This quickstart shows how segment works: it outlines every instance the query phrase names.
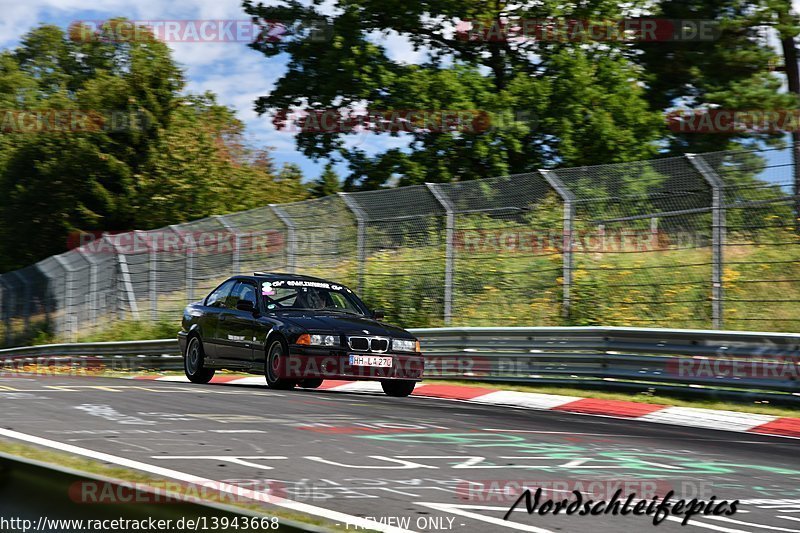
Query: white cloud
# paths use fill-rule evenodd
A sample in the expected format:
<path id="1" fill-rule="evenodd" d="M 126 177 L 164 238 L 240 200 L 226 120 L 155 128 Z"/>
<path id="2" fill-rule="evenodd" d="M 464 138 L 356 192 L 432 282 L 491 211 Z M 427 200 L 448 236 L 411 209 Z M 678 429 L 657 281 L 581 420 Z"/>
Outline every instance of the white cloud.
<path id="1" fill-rule="evenodd" d="M 391 60 L 409 64 L 419 64 L 423 62 L 429 57 L 426 49 L 415 50 L 407 36 L 400 34 L 393 30 L 385 32 L 379 31 L 374 31 L 369 34 L 369 39 L 373 42 L 382 46 L 386 49 L 386 54 Z"/>

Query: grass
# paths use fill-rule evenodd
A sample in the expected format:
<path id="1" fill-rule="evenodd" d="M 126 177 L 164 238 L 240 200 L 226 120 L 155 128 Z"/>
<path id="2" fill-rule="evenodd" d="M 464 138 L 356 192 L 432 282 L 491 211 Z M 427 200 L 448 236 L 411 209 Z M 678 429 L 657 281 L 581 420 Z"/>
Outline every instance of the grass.
<path id="1" fill-rule="evenodd" d="M 162 320 L 157 322 L 137 321 L 118 321 L 114 323 L 113 327 L 105 328 L 83 336 L 79 336 L 78 342 L 130 341 L 156 339 L 177 338 L 177 334 L 180 329 L 180 322 L 176 320 Z M 180 319 L 180 312 L 175 316 Z"/>
<path id="2" fill-rule="evenodd" d="M 0 452 L 15 456 L 45 463 L 117 480 L 146 485 L 150 485 L 156 488 L 162 489 L 167 481 L 174 482 L 174 480 L 156 477 L 135 470 L 111 466 L 78 456 L 68 454 L 0 439 Z M 222 495 L 217 499 L 211 497 L 208 501 L 214 501 L 249 511 L 265 514 L 287 520 L 324 527 L 334 530 L 345 530 L 345 526 L 337 527 L 325 521 L 306 515 L 265 506 L 255 502 L 251 504 L 237 502 L 231 503 Z M 184 494 L 188 497 L 197 497 L 197 491 L 178 483 L 170 483 L 167 487 L 172 491 Z"/>
<path id="3" fill-rule="evenodd" d="M 436 384 L 448 384 L 473 387 L 482 387 L 499 388 L 503 390 L 545 394 L 573 396 L 588 398 L 616 400 L 673 406 L 712 409 L 762 414 L 783 417 L 800 417 L 800 408 L 782 407 L 770 405 L 768 401 L 759 401 L 752 404 L 708 399 L 683 399 L 671 395 L 647 392 L 637 393 L 594 391 L 575 387 L 504 384 L 486 382 L 447 380 L 435 380 Z"/>

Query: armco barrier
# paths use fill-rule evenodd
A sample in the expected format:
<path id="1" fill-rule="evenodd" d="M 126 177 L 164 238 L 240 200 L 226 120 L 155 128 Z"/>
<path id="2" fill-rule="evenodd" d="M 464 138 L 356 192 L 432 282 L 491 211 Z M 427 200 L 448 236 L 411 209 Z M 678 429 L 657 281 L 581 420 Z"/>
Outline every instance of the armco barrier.
<path id="1" fill-rule="evenodd" d="M 420 338 L 426 359 L 425 379 L 460 379 L 546 383 L 589 383 L 609 388 L 648 384 L 665 388 L 691 388 L 694 394 L 715 394 L 723 390 L 746 392 L 757 390 L 780 396 L 787 400 L 800 402 L 800 335 L 784 333 L 606 327 L 519 327 L 515 328 L 442 328 L 409 330 Z M 175 339 L 162 340 L 48 345 L 0 350 L 0 364 L 6 365 L 37 361 L 46 364 L 60 362 L 83 365 L 97 361 L 111 369 L 181 369 L 182 362 Z"/>

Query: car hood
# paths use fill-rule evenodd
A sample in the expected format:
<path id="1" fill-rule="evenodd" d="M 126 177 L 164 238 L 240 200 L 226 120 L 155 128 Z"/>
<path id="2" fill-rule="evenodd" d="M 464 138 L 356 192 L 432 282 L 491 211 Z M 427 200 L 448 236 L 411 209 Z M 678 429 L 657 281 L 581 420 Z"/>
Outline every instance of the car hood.
<path id="1" fill-rule="evenodd" d="M 298 312 L 284 314 L 283 318 L 302 328 L 312 332 L 347 334 L 363 334 L 401 338 L 415 338 L 410 333 L 401 328 L 387 324 L 381 323 L 373 319 L 344 314 L 328 313 Z"/>

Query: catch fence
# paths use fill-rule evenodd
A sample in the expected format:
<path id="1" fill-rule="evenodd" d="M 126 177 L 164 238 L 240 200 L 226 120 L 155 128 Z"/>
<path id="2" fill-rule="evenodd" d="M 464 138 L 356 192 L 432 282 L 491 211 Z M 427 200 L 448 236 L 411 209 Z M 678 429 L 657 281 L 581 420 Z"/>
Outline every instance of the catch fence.
<path id="1" fill-rule="evenodd" d="M 598 166 L 549 170 L 456 183 L 434 183 L 374 191 L 344 193 L 324 198 L 264 207 L 152 230 L 98 235 L 67 252 L 0 276 L 0 338 L 5 345 L 27 344 L 46 331 L 67 342 L 84 339 L 121 321 L 177 322 L 186 303 L 200 299 L 228 275 L 258 271 L 294 272 L 334 279 L 355 288 L 370 306 L 384 309 L 390 321 L 409 327 L 590 325 L 796 331 L 800 317 L 800 252 L 791 148 L 722 152 Z"/>

